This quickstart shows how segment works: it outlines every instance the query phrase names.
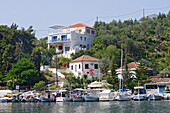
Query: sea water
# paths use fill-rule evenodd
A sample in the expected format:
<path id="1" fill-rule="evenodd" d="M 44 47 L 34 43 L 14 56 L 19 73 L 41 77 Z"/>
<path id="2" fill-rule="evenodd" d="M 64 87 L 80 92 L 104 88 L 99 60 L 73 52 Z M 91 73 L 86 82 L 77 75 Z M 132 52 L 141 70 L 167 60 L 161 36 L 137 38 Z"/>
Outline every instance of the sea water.
<path id="1" fill-rule="evenodd" d="M 63 102 L 47 102 L 33 103 L 29 102 L 23 103 L 0 103 L 0 112 L 3 113 L 11 113 L 9 112 L 16 113 L 170 113 L 170 101 L 128 101 L 121 101 L 123 102 L 117 101 L 112 101 L 108 102 Z"/>

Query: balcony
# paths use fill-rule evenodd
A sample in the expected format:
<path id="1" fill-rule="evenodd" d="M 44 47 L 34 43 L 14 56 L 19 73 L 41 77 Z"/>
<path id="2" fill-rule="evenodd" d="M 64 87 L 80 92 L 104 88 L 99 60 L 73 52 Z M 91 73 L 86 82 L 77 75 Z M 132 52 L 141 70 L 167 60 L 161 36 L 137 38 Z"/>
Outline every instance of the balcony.
<path id="1" fill-rule="evenodd" d="M 65 39 L 59 39 L 47 40 L 47 43 L 66 43 L 71 41 L 71 39 L 63 38 Z"/>

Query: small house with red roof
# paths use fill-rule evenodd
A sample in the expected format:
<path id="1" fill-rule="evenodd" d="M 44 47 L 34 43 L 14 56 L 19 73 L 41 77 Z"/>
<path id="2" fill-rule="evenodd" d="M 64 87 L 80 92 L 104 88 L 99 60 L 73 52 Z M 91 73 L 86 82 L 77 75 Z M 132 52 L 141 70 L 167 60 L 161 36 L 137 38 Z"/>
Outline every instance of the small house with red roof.
<path id="1" fill-rule="evenodd" d="M 55 45 L 56 49 L 56 52 L 59 53 L 59 56 L 62 55 L 65 57 L 66 57 L 70 58 L 72 53 L 75 53 L 79 51 L 80 50 L 87 50 L 91 48 L 92 47 L 92 43 L 93 41 L 96 37 L 96 29 L 90 26 L 84 25 L 86 24 L 79 23 L 78 24 L 72 25 L 68 27 L 58 26 L 56 26 L 50 27 L 56 30 L 56 32 L 50 33 L 49 32 L 48 39 L 48 47 L 49 49 L 51 45 Z M 59 28 L 60 30 L 62 32 L 59 32 Z"/>
<path id="2" fill-rule="evenodd" d="M 99 73 L 100 69 L 99 71 L 99 65 L 98 61 L 99 59 L 92 57 L 88 55 L 82 55 L 82 56 L 75 59 L 69 62 L 70 67 L 69 67 L 72 73 L 75 73 L 73 74 L 77 77 L 80 76 L 78 77 L 82 78 L 84 74 L 87 74 L 89 79 L 93 78 L 92 77 L 93 74 L 93 77 L 98 77 L 100 72 Z"/>
<path id="3" fill-rule="evenodd" d="M 128 64 L 128 69 L 131 76 L 131 78 L 136 78 L 136 71 L 139 67 L 140 63 L 136 62 L 132 62 Z M 121 78 L 122 71 L 126 69 L 125 68 L 124 66 L 122 70 L 122 67 L 121 67 L 116 70 L 116 71 L 118 75 L 119 78 Z M 152 68 L 146 67 L 144 65 L 144 69 L 150 70 L 154 70 Z"/>

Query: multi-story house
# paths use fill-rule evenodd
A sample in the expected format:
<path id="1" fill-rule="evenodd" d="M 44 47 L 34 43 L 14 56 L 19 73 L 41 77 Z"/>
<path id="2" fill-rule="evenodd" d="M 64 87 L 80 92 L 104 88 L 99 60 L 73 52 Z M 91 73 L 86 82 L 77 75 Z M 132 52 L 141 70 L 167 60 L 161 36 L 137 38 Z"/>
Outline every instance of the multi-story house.
<path id="1" fill-rule="evenodd" d="M 79 51 L 80 50 L 87 50 L 92 47 L 92 43 L 96 36 L 96 32 L 95 28 L 85 25 L 81 23 L 70 26 L 62 28 L 62 31 L 60 32 L 54 33 L 50 33 L 48 36 L 48 47 L 49 49 L 50 45 L 55 45 L 56 49 L 56 52 L 60 54 L 58 55 L 64 55 L 62 56 L 66 57 L 70 58 L 72 53 L 75 53 Z"/>
<path id="2" fill-rule="evenodd" d="M 93 78 L 92 77 L 92 76 L 94 77 L 98 77 L 100 76 L 99 61 L 98 63 L 99 59 L 86 55 L 84 55 L 82 56 L 77 58 L 71 61 L 70 61 L 69 65 L 70 65 L 69 69 L 70 69 L 73 74 L 74 72 L 75 77 L 76 77 L 80 76 L 78 77 L 82 78 L 84 74 L 87 74 L 89 79 Z"/>

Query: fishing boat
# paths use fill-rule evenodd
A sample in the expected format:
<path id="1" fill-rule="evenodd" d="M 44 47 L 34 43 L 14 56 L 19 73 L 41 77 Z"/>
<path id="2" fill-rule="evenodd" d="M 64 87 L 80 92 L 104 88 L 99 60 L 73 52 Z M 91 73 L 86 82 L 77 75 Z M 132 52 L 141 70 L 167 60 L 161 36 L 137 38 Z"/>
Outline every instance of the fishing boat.
<path id="1" fill-rule="evenodd" d="M 56 102 L 64 102 L 69 101 L 68 91 L 66 90 L 58 90 L 60 91 L 56 91 Z"/>
<path id="2" fill-rule="evenodd" d="M 145 92 L 144 91 L 144 87 L 142 86 L 137 86 L 139 87 L 134 87 L 135 92 L 137 92 L 137 94 L 134 94 L 133 99 L 134 101 L 138 101 L 145 100 L 146 96 L 145 98 L 144 93 L 147 93 Z"/>
<path id="3" fill-rule="evenodd" d="M 84 102 L 85 100 L 83 97 L 84 94 L 85 96 L 85 89 L 79 89 L 81 88 L 77 89 L 79 88 L 73 90 L 77 92 L 76 93 L 75 96 L 74 94 L 72 98 L 73 102 Z"/>
<path id="4" fill-rule="evenodd" d="M 41 96 L 40 98 L 41 102 L 55 102 L 56 101 L 55 96 L 52 91 L 45 91 L 45 96 Z"/>

